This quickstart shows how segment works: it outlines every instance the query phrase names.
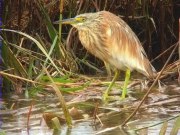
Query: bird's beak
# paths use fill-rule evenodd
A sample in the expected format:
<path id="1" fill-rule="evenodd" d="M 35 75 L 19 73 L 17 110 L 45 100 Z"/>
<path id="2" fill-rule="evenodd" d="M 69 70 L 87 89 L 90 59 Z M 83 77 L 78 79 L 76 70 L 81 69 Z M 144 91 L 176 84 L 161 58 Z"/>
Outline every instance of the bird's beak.
<path id="1" fill-rule="evenodd" d="M 76 21 L 75 18 L 71 18 L 67 19 L 63 19 L 62 21 L 58 21 L 52 22 L 55 24 L 59 24 L 61 22 L 63 24 L 72 24 Z"/>

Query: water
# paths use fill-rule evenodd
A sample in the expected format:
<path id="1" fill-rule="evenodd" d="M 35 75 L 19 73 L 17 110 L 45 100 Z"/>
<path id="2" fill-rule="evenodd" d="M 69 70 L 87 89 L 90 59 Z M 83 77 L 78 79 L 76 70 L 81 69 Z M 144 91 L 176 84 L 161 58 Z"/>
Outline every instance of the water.
<path id="1" fill-rule="evenodd" d="M 133 118 L 127 125 L 128 125 L 125 129 L 115 128 L 117 126 L 121 124 L 132 112 L 139 102 L 138 98 L 132 98 L 132 100 L 129 100 L 113 102 L 107 105 L 105 105 L 99 100 L 99 96 L 91 97 L 84 97 L 84 93 L 80 92 L 81 96 L 77 95 L 72 98 L 72 95 L 66 95 L 67 103 L 71 109 L 74 108 L 78 110 L 76 116 L 77 117 L 73 116 L 73 124 L 72 128 L 68 128 L 64 122 L 61 108 L 57 98 L 53 95 L 39 96 L 27 99 L 25 97 L 21 96 L 8 95 L 0 100 L 0 127 L 1 135 L 4 131 L 8 135 L 49 135 L 53 134 L 56 135 L 93 135 L 97 133 L 100 133 L 104 135 L 133 135 L 139 134 L 158 135 L 162 126 L 162 121 L 172 117 L 180 114 L 180 97 L 177 92 L 172 90 L 170 95 L 158 92 L 157 91 L 150 94 L 148 99 L 147 99 L 142 107 Z M 61 119 L 61 131 L 57 131 L 52 129 L 46 123 L 51 121 L 48 118 L 53 116 L 59 116 L 59 119 Z M 175 120 L 169 120 L 168 123 L 168 127 L 165 135 L 169 135 L 172 129 Z M 104 132 L 100 132 L 109 128 L 113 128 L 111 130 Z M 77 101 L 73 103 L 68 100 L 73 99 L 73 98 Z M 144 127 L 149 127 L 141 130 L 138 130 Z M 134 97 L 142 97 L 140 96 L 134 95 Z M 44 118 L 47 113 L 47 119 Z M 95 121 L 95 115 L 98 116 Z M 131 94 L 138 94 L 138 92 Z M 29 124 L 28 121 L 28 116 L 29 118 Z M 32 110 L 30 111 L 31 106 Z M 180 132 L 177 134 L 180 135 Z"/>

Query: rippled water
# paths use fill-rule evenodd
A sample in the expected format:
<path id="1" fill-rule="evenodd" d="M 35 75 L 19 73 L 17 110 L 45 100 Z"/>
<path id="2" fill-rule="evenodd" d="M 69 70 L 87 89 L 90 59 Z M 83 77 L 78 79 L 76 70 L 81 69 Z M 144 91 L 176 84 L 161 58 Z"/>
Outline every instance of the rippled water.
<path id="1" fill-rule="evenodd" d="M 72 128 L 67 128 L 67 126 L 62 123 L 61 131 L 55 131 L 47 126 L 46 122 L 43 116 L 44 112 L 61 114 L 62 112 L 60 108 L 58 100 L 55 95 L 51 95 L 42 97 L 31 98 L 27 99 L 25 97 L 19 96 L 14 97 L 9 95 L 5 97 L 0 100 L 0 135 L 4 132 L 9 135 L 27 135 L 25 134 L 34 135 L 52 135 L 50 134 L 59 135 L 93 135 L 102 131 L 107 128 L 112 128 L 119 125 L 130 115 L 133 110 L 131 107 L 136 105 L 139 101 L 137 99 L 129 100 L 125 102 L 116 102 L 118 103 L 113 102 L 110 104 L 106 105 L 99 103 L 98 107 L 99 107 L 97 114 L 101 122 L 97 118 L 95 123 L 93 115 L 98 100 L 94 100 L 90 98 L 92 100 L 84 100 L 79 103 L 71 104 L 69 108 L 75 107 L 82 111 L 82 118 L 74 119 Z M 149 94 L 149 98 L 131 121 L 127 125 L 129 126 L 124 129 L 116 128 L 109 131 L 103 132 L 100 134 L 107 135 L 118 135 L 139 134 L 158 135 L 162 126 L 162 123 L 155 126 L 151 126 L 172 117 L 180 114 L 180 96 L 175 92 L 171 92 L 171 95 L 168 95 L 169 88 L 165 93 L 167 94 L 157 92 Z M 175 120 L 168 121 L 168 126 L 166 134 L 169 135 L 173 126 Z M 137 129 L 147 126 L 148 128 L 140 130 Z M 82 104 L 83 103 L 87 105 L 85 108 Z M 28 115 L 30 116 L 29 122 L 28 124 Z M 83 116 L 89 116 L 86 118 Z M 66 99 L 71 99 L 71 97 L 69 98 Z M 31 106 L 32 110 L 30 111 Z"/>

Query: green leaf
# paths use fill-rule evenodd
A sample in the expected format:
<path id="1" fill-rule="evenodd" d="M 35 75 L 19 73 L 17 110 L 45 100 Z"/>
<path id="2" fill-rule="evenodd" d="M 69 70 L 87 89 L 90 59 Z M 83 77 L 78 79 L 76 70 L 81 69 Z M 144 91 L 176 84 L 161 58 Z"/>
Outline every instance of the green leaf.
<path id="1" fill-rule="evenodd" d="M 51 119 L 52 125 L 53 130 L 54 129 L 59 129 L 57 130 L 61 129 L 61 125 L 58 118 L 56 117 L 55 117 Z"/>
<path id="2" fill-rule="evenodd" d="M 44 23 L 46 24 L 47 30 L 52 42 L 53 42 L 58 33 L 54 27 L 51 20 L 50 19 L 50 18 L 44 7 L 42 5 L 39 0 L 37 1 L 36 2 L 40 10 L 40 12 L 42 15 L 43 17 L 44 15 Z M 55 50 L 59 58 L 60 58 L 61 54 L 60 50 L 60 46 L 57 44 L 61 41 L 58 40 L 55 45 L 56 50 Z"/>
<path id="3" fill-rule="evenodd" d="M 180 128 L 180 115 L 176 120 L 171 131 L 170 135 L 177 135 Z"/>
<path id="4" fill-rule="evenodd" d="M 64 88 L 60 87 L 59 89 L 64 92 L 73 92 L 77 91 L 82 90 L 86 87 L 89 86 L 90 82 L 87 82 L 83 85 L 78 87 L 68 88 Z"/>
<path id="5" fill-rule="evenodd" d="M 65 83 L 73 83 L 73 81 L 67 78 L 70 76 L 67 75 L 62 77 L 57 77 L 53 78 L 52 76 L 52 78 L 54 82 Z M 41 81 L 47 82 L 51 82 L 48 76 L 42 76 L 41 79 Z"/>
<path id="6" fill-rule="evenodd" d="M 5 41 L 2 49 L 2 57 L 4 61 L 4 64 L 8 67 L 12 68 L 13 70 L 13 72 L 14 70 L 16 74 L 21 76 L 23 77 L 27 77 L 28 74 L 27 73 L 20 61 L 18 60 L 11 50 L 7 45 Z"/>

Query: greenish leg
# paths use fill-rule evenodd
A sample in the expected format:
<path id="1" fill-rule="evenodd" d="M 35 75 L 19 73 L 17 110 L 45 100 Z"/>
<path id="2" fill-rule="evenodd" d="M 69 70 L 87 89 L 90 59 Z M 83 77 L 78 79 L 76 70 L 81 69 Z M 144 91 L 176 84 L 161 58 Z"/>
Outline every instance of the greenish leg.
<path id="1" fill-rule="evenodd" d="M 111 74 L 112 76 L 111 71 L 110 65 L 106 62 L 104 60 L 104 64 L 108 75 L 108 78 L 111 78 Z"/>
<path id="2" fill-rule="evenodd" d="M 125 79 L 124 86 L 123 87 L 122 94 L 121 98 L 124 99 L 127 93 L 127 87 L 129 82 L 130 76 L 130 70 L 128 69 L 126 70 Z"/>
<path id="3" fill-rule="evenodd" d="M 108 93 L 109 93 L 112 87 L 119 76 L 120 72 L 117 70 L 116 69 L 114 77 L 110 84 L 106 90 L 103 96 L 103 100 L 106 101 L 108 97 Z"/>

